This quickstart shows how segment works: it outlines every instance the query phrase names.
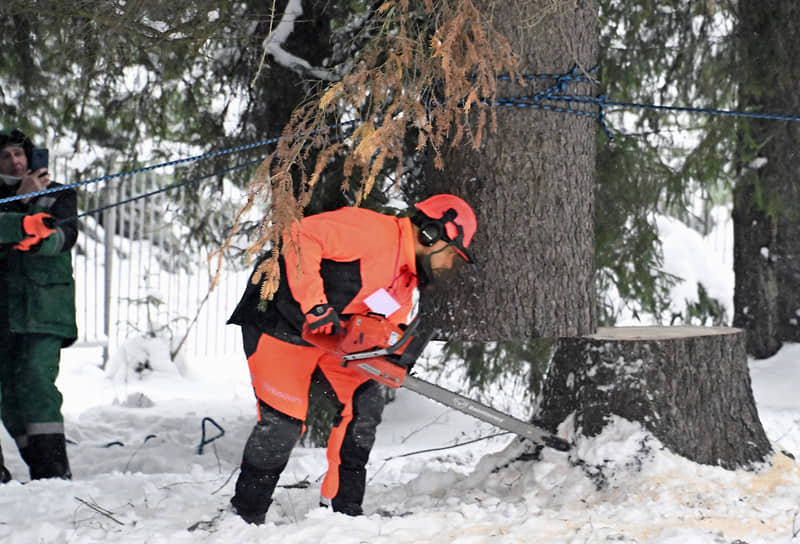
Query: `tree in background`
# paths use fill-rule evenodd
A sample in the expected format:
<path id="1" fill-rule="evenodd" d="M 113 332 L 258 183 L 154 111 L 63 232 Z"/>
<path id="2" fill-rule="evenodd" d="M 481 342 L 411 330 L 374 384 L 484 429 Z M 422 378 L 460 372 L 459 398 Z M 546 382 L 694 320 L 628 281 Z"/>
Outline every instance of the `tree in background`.
<path id="1" fill-rule="evenodd" d="M 596 240 L 600 323 L 613 325 L 621 309 L 614 304 L 614 292 L 636 317 L 639 313 L 653 314 L 658 321 L 697 323 L 705 318 L 691 319 L 698 309 L 690 307 L 676 316 L 668 308 L 677 306 L 669 298 L 670 287 L 680 280 L 662 271 L 663 258 L 654 215 L 660 212 L 677 218 L 706 235 L 712 227 L 708 213 L 710 206 L 728 202 L 735 159 L 736 120 L 726 117 L 668 113 L 644 109 L 625 109 L 620 116 L 611 110 L 607 113 L 613 128 L 614 142 L 598 129 Z M 727 0 L 671 0 L 660 2 L 641 0 L 605 0 L 600 3 L 602 93 L 613 101 L 715 109 L 734 109 L 736 90 L 733 71 L 732 4 Z M 726 316 L 714 316 L 714 324 L 723 324 Z M 693 206 L 699 197 L 704 203 L 700 210 Z M 706 306 L 718 307 L 712 299 Z"/>
<path id="2" fill-rule="evenodd" d="M 797 124 L 773 120 L 733 118 L 643 111 L 636 116 L 635 134 L 616 134 L 615 143 L 599 146 L 597 236 L 599 293 L 608 293 L 614 288 L 635 311 L 645 311 L 670 318 L 668 294 L 670 283 L 679 280 L 660 272 L 661 257 L 652 214 L 656 210 L 676 217 L 705 234 L 709 228 L 702 212 L 715 203 L 733 204 L 735 285 L 733 325 L 747 330 L 747 353 L 757 357 L 771 357 L 784 342 L 800 339 L 800 286 L 797 262 L 799 252 L 797 190 L 792 178 L 797 165 Z M 677 0 L 655 3 L 636 0 L 601 2 L 604 91 L 612 100 L 777 114 L 796 115 L 800 108 L 793 86 L 797 71 L 793 45 L 800 43 L 794 25 L 800 12 L 795 1 L 742 2 Z M 680 317 L 685 322 L 723 324 L 730 320 L 700 284 L 697 303 L 689 304 Z M 613 323 L 616 310 L 605 301 L 599 311 L 601 322 Z M 702 210 L 692 210 L 691 199 L 699 196 L 707 203 Z M 675 140 L 677 134 L 689 141 Z"/>
<path id="3" fill-rule="evenodd" d="M 754 119 L 740 125 L 738 173 L 734 195 L 734 264 L 736 273 L 734 325 L 746 329 L 748 353 L 760 358 L 772 356 L 785 341 L 794 342 L 800 340 L 800 191 L 796 175 L 800 168 L 800 126 L 796 123 Z M 800 17 L 800 3 L 788 0 L 742 1 L 738 5 L 736 34 L 739 63 L 738 76 L 741 109 L 767 113 L 797 113 L 800 109 L 800 98 L 795 90 L 800 71 L 796 53 L 800 45 L 800 35 L 796 24 Z"/>

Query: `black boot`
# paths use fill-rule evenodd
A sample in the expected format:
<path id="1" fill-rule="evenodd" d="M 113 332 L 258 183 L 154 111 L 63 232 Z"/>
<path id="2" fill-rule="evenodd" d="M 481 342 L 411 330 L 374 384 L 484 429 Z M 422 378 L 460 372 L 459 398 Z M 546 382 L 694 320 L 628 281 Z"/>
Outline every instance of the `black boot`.
<path id="1" fill-rule="evenodd" d="M 357 503 L 345 503 L 337 502 L 335 498 L 332 502 L 333 511 L 355 517 L 363 515 L 363 510 L 361 505 Z"/>
<path id="2" fill-rule="evenodd" d="M 72 475 L 70 469 L 66 449 L 66 442 L 63 434 L 42 434 L 28 436 L 28 444 L 20 450 L 22 457 L 29 466 L 31 480 L 51 478 L 71 479 Z"/>
<path id="3" fill-rule="evenodd" d="M 235 486 L 235 494 L 230 501 L 236 513 L 245 521 L 251 524 L 260 525 L 264 523 L 267 510 L 271 504 L 271 498 L 280 476 L 279 473 L 259 469 L 243 461 L 240 473 Z"/>
<path id="4" fill-rule="evenodd" d="M 319 506 L 323 508 L 332 508 L 334 512 L 341 513 L 354 517 L 363 515 L 363 510 L 360 504 L 350 503 L 342 503 L 341 501 L 331 500 L 324 497 L 320 497 Z"/>
<path id="5" fill-rule="evenodd" d="M 264 525 L 266 517 L 266 512 L 251 512 L 236 506 L 233 498 L 231 501 L 235 513 L 241 517 L 246 523 L 254 525 Z M 268 500 L 266 504 L 267 510 L 272 501 Z"/>
<path id="6" fill-rule="evenodd" d="M 351 516 L 359 516 L 363 515 L 362 503 L 364 496 L 366 484 L 366 469 L 359 467 L 347 468 L 344 463 L 339 468 L 339 489 L 336 496 L 331 501 L 332 509 L 336 512 L 342 513 Z"/>

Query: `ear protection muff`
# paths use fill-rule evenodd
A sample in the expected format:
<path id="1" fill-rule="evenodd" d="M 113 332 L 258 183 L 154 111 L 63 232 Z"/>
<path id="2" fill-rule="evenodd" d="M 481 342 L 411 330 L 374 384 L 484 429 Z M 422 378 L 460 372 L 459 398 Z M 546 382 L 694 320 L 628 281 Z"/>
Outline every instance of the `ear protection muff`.
<path id="1" fill-rule="evenodd" d="M 426 247 L 431 246 L 441 239 L 445 229 L 443 225 L 437 220 L 432 220 L 426 222 L 420 226 L 419 233 L 419 239 L 421 244 Z"/>
<path id="2" fill-rule="evenodd" d="M 431 219 L 421 213 L 418 214 L 419 220 L 415 221 L 419 227 L 419 240 L 422 245 L 428 247 L 440 240 L 447 237 L 446 232 L 446 223 L 451 221 L 457 217 L 457 213 L 453 208 L 449 208 L 441 218 L 437 219 Z"/>

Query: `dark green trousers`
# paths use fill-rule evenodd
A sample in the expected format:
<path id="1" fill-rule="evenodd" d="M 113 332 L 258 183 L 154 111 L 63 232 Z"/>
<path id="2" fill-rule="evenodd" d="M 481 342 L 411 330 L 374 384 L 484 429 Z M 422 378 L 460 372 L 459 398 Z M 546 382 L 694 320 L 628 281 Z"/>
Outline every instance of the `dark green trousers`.
<path id="1" fill-rule="evenodd" d="M 63 418 L 61 412 L 63 398 L 55 384 L 58 375 L 62 338 L 57 336 L 33 334 L 11 334 L 0 332 L 0 407 L 3 422 L 10 435 L 19 443 L 27 435 L 57 432 L 63 433 Z"/>
<path id="2" fill-rule="evenodd" d="M 55 383 L 59 370 L 60 352 L 63 340 L 60 336 L 35 334 L 12 334 L 0 329 L 0 413 L 4 425 L 16 443 L 23 458 L 29 466 L 31 478 L 71 477 L 67 460 L 63 420 L 61 410 L 63 398 Z"/>

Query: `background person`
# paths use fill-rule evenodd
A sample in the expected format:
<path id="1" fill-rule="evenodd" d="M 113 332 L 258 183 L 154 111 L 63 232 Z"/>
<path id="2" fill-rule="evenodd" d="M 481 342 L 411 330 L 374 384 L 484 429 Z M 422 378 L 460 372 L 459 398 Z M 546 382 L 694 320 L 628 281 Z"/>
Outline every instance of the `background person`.
<path id="1" fill-rule="evenodd" d="M 77 338 L 73 272 L 70 252 L 77 239 L 77 220 L 55 225 L 55 219 L 74 218 L 77 214 L 77 195 L 73 189 L 65 190 L 0 204 L 0 415 L 29 469 L 31 479 L 71 476 L 67 455 L 61 410 L 62 396 L 54 383 L 58 374 L 61 348 L 70 345 Z M 17 128 L 0 134 L 0 199 L 60 186 L 52 181 L 46 168 L 30 171 L 33 146 L 29 138 Z M 3 466 L 0 476 L 6 482 L 11 476 Z"/>

